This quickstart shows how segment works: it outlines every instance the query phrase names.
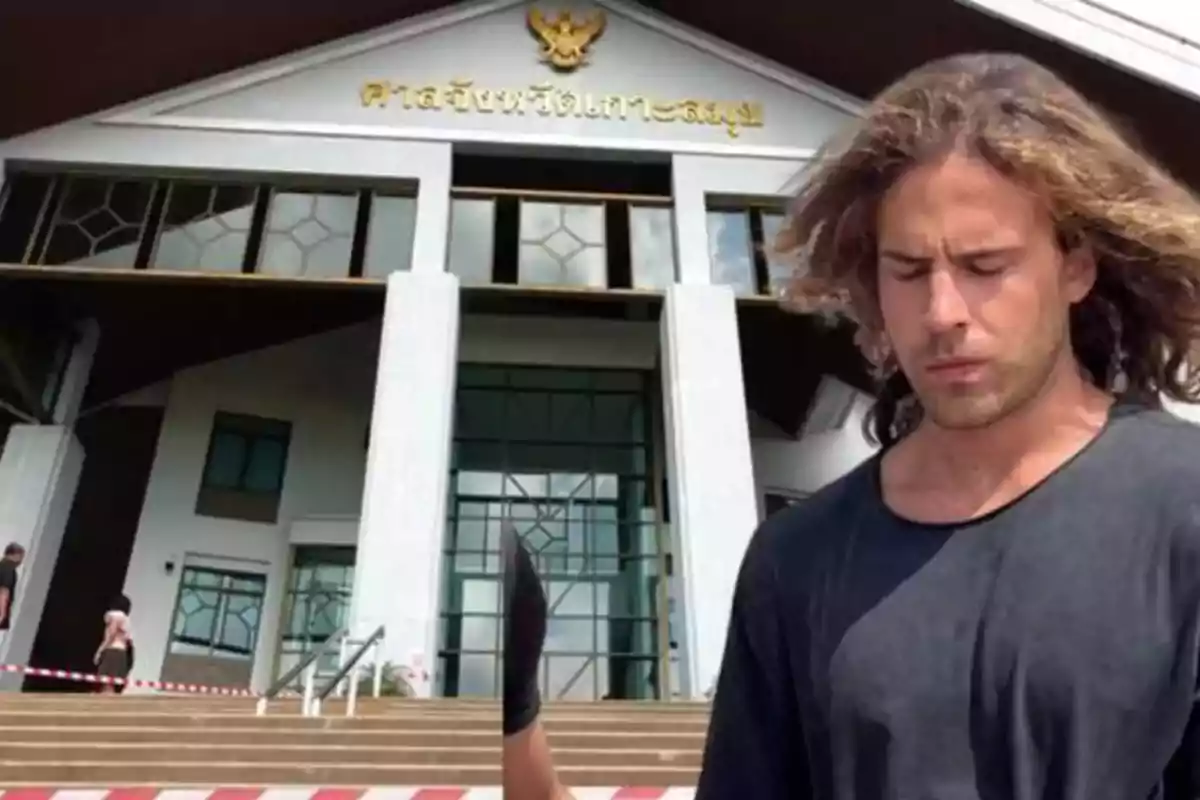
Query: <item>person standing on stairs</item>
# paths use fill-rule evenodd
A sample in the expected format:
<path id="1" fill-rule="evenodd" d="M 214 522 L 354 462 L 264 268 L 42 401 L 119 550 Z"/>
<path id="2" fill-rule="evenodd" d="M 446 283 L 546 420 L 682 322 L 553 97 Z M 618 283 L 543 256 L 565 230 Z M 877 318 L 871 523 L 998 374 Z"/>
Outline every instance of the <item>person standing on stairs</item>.
<path id="1" fill-rule="evenodd" d="M 105 629 L 102 641 L 94 657 L 98 675 L 103 677 L 123 680 L 127 678 L 133 664 L 133 640 L 130 622 L 131 602 L 128 597 L 122 594 L 116 598 L 104 617 Z M 120 694 L 124 692 L 125 684 L 118 685 L 108 684 L 99 684 L 98 691 L 102 694 Z"/>
<path id="2" fill-rule="evenodd" d="M 547 601 L 530 554 L 514 529 L 507 525 L 502 535 L 505 643 L 503 658 L 503 722 L 502 765 L 504 797 L 508 800 L 571 800 L 571 796 L 560 782 L 554 768 L 547 738 L 538 716 L 541 708 L 538 674 L 547 628 Z"/>
<path id="3" fill-rule="evenodd" d="M 18 579 L 18 569 L 23 561 L 25 554 L 25 548 L 19 544 L 14 542 L 7 545 L 0 560 L 0 645 L 1 647 L 11 627 L 11 619 L 15 604 Z"/>

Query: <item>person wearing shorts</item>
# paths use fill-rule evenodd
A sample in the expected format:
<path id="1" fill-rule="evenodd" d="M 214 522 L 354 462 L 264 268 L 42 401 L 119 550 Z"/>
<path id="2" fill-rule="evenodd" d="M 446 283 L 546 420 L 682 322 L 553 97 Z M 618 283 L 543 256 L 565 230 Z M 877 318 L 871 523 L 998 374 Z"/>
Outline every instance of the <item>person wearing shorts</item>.
<path id="1" fill-rule="evenodd" d="M 132 667 L 133 651 L 133 641 L 129 616 L 132 605 L 126 596 L 121 595 L 111 605 L 104 617 L 105 629 L 102 641 L 94 657 L 98 675 L 104 678 L 121 680 L 122 684 L 100 683 L 98 691 L 103 694 L 122 694 L 125 687 L 123 682 L 127 677 Z"/>

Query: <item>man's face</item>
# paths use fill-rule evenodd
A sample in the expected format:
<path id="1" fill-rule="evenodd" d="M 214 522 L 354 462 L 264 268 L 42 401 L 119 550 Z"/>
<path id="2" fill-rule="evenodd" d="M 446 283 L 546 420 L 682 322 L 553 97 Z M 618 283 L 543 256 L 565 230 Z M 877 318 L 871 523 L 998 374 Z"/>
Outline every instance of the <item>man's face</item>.
<path id="1" fill-rule="evenodd" d="M 9 560 L 15 565 L 19 566 L 23 561 L 25 555 L 24 552 L 17 552 L 9 555 Z"/>
<path id="2" fill-rule="evenodd" d="M 954 155 L 944 161 L 911 169 L 886 193 L 880 206 L 878 282 L 883 328 L 891 348 L 931 422 L 948 429 L 974 429 L 994 423 L 1038 394 L 1068 357 L 1069 307 L 1085 297 L 1094 282 L 1094 265 L 1087 253 L 1063 254 L 1057 243 L 1052 219 L 1035 197 L 985 164 L 966 156 Z"/>

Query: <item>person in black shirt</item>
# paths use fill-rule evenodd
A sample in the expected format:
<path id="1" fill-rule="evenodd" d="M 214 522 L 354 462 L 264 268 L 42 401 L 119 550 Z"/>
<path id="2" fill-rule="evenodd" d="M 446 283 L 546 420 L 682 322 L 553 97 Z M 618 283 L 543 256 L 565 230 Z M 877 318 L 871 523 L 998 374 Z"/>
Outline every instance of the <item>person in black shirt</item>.
<path id="1" fill-rule="evenodd" d="M 542 654 L 547 626 L 547 602 L 532 559 L 523 542 L 511 526 L 506 526 L 502 538 L 505 638 L 503 662 L 503 784 L 505 800 L 569 800 L 569 796 L 561 785 L 554 770 L 546 736 L 538 718 L 541 706 L 538 685 L 538 669 Z"/>
<path id="2" fill-rule="evenodd" d="M 24 547 L 16 543 L 9 543 L 4 550 L 3 557 L 0 561 L 0 642 L 11 626 L 11 618 L 15 603 L 18 578 L 18 568 L 23 561 L 25 554 Z"/>
<path id="3" fill-rule="evenodd" d="M 1160 397 L 1195 404 L 1200 393 L 1200 202 L 1117 134 L 1110 123 L 1058 77 L 1021 56 L 968 54 L 926 64 L 883 92 L 808 171 L 778 248 L 802 253 L 805 268 L 789 289 L 789 301 L 801 311 L 842 312 L 859 324 L 859 342 L 879 372 L 880 388 L 868 429 L 882 447 L 868 462 L 799 505 L 769 518 L 751 540 L 738 580 L 696 798 L 703 800 L 1173 800 L 1200 798 L 1200 429 L 1162 411 Z"/>

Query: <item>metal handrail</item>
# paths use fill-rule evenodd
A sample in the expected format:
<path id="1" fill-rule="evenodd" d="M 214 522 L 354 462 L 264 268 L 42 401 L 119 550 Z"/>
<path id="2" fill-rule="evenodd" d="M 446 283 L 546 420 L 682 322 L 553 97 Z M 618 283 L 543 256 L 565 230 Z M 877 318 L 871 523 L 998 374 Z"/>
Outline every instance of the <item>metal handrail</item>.
<path id="1" fill-rule="evenodd" d="M 373 693 L 376 697 L 380 694 L 382 674 L 382 663 L 378 656 L 378 648 L 385 634 L 385 627 L 381 624 L 365 639 L 360 642 L 355 650 L 344 659 L 340 668 L 316 694 L 306 706 L 305 713 L 314 716 L 319 716 L 322 702 L 349 676 L 347 691 L 346 716 L 353 716 L 358 692 L 358 666 L 364 654 L 373 647 L 376 651 L 374 670 Z"/>
<path id="2" fill-rule="evenodd" d="M 268 702 L 290 685 L 306 668 L 312 667 L 305 681 L 305 708 L 311 698 L 312 685 L 315 677 L 316 661 L 330 651 L 334 643 L 340 643 L 346 636 L 349 631 L 345 628 L 341 628 L 325 639 L 319 648 L 310 651 L 291 668 L 273 683 L 270 687 L 260 698 L 257 704 L 257 714 L 261 716 L 265 714 Z"/>

